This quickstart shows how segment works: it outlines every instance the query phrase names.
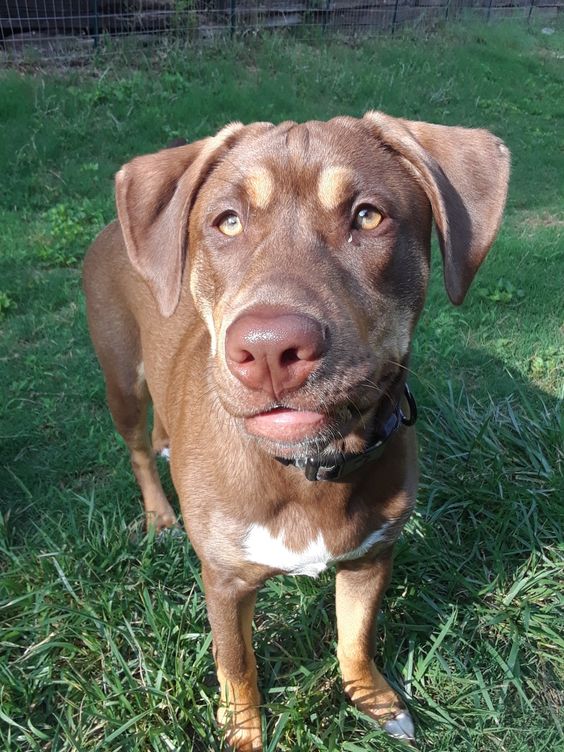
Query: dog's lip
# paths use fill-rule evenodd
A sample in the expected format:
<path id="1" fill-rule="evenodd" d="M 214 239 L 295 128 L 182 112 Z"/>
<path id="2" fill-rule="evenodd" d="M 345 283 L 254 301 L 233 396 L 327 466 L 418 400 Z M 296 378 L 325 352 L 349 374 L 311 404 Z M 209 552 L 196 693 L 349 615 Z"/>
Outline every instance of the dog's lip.
<path id="1" fill-rule="evenodd" d="M 314 436 L 328 424 L 328 417 L 324 413 L 306 410 L 299 410 L 286 407 L 275 407 L 275 408 L 246 417 L 244 421 L 247 432 L 256 436 L 280 442 L 290 442 L 301 441 Z"/>

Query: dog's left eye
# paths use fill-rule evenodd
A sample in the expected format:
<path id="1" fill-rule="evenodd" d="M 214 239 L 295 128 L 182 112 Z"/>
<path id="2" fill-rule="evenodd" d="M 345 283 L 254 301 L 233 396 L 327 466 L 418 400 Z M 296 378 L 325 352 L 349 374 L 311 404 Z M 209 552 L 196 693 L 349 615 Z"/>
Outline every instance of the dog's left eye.
<path id="1" fill-rule="evenodd" d="M 369 205 L 363 205 L 355 213 L 353 221 L 353 228 L 361 230 L 373 230 L 381 223 L 383 218 L 381 213 L 373 206 Z"/>
<path id="2" fill-rule="evenodd" d="M 242 232 L 243 228 L 240 218 L 236 213 L 230 212 L 221 218 L 217 225 L 218 229 L 225 235 L 229 237 L 234 237 L 238 235 Z"/>

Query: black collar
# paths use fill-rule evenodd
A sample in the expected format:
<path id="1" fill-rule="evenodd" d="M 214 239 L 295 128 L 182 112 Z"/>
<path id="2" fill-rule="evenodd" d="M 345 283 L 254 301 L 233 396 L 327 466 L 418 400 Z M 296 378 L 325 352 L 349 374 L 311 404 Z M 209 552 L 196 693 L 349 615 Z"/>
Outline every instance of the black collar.
<path id="1" fill-rule="evenodd" d="M 293 465 L 303 470 L 306 478 L 311 481 L 338 481 L 368 463 L 377 460 L 383 453 L 386 447 L 386 443 L 401 425 L 412 426 L 417 420 L 417 408 L 415 400 L 407 385 L 404 385 L 404 395 L 409 407 L 409 413 L 407 417 L 401 408 L 401 399 L 376 438 L 363 452 L 352 454 L 343 454 L 335 460 L 334 464 L 328 466 L 322 465 L 320 460 L 312 457 L 296 459 L 289 459 L 277 457 L 275 459 L 284 465 Z"/>

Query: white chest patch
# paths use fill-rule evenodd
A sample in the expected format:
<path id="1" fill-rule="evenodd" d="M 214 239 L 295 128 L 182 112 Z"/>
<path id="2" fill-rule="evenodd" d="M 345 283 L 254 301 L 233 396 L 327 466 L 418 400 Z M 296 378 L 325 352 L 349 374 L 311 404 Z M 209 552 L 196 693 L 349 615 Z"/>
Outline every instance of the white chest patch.
<path id="1" fill-rule="evenodd" d="M 243 540 L 246 561 L 278 569 L 292 575 L 302 574 L 312 577 L 316 577 L 330 565 L 340 561 L 353 560 L 359 558 L 369 551 L 373 545 L 384 539 L 391 522 L 387 522 L 378 530 L 372 533 L 356 548 L 339 555 L 333 555 L 328 549 L 321 531 L 302 551 L 295 551 L 288 548 L 284 542 L 284 530 L 275 538 L 264 525 L 252 524 L 248 529 Z"/>

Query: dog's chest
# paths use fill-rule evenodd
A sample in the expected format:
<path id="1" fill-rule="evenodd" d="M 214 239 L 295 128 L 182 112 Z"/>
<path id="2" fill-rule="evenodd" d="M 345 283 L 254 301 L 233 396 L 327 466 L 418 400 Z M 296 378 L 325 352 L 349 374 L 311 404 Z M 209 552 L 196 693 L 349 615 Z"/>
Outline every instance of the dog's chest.
<path id="1" fill-rule="evenodd" d="M 311 538 L 310 542 L 300 550 L 296 550 L 287 546 L 285 530 L 283 530 L 275 536 L 264 526 L 256 523 L 249 526 L 243 538 L 243 548 L 246 560 L 252 563 L 266 566 L 293 575 L 306 575 L 315 578 L 329 566 L 338 562 L 352 560 L 362 557 L 376 544 L 385 540 L 391 523 L 387 522 L 383 524 L 381 528 L 371 533 L 355 548 L 336 554 L 331 552 L 321 531 Z"/>

